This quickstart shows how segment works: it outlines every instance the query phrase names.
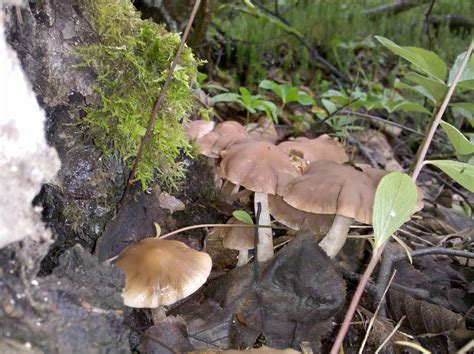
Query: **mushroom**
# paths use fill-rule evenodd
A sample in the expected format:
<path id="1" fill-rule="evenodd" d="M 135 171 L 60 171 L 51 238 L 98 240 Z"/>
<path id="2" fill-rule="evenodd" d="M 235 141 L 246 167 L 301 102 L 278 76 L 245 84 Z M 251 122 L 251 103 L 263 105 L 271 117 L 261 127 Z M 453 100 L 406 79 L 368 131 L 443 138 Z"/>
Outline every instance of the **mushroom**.
<path id="1" fill-rule="evenodd" d="M 315 139 L 309 139 L 304 137 L 300 137 L 291 141 L 286 141 L 279 144 L 277 147 L 291 156 L 296 156 L 301 158 L 308 164 L 315 161 L 322 160 L 331 160 L 342 164 L 350 160 L 341 144 L 336 140 L 332 138 L 328 135 L 324 134 Z"/>
<path id="2" fill-rule="evenodd" d="M 223 246 L 228 249 L 238 250 L 239 252 L 237 266 L 238 267 L 242 266 L 248 263 L 248 250 L 252 249 L 254 248 L 255 230 L 254 228 L 244 227 L 238 227 L 238 225 L 249 225 L 245 223 L 240 221 L 233 217 L 231 217 L 227 222 L 227 224 L 233 224 L 237 227 L 225 228 L 218 228 L 218 232 L 221 237 L 223 237 Z"/>
<path id="3" fill-rule="evenodd" d="M 187 137 L 189 141 L 194 141 L 202 137 L 210 132 L 214 129 L 215 124 L 213 121 L 199 120 L 194 120 L 196 121 L 192 121 L 188 122 L 185 126 L 185 130 L 186 136 Z"/>
<path id="4" fill-rule="evenodd" d="M 222 160 L 218 169 L 219 175 L 237 185 L 241 185 L 247 189 L 255 192 L 254 199 L 255 210 L 257 210 L 257 205 L 261 203 L 261 214 L 259 224 L 270 225 L 270 216 L 268 206 L 268 194 L 281 194 L 290 181 L 299 176 L 298 172 L 289 159 L 287 155 L 277 148 L 274 144 L 263 141 L 257 141 L 255 142 L 243 142 L 232 146 L 228 149 L 222 152 Z M 263 262 L 273 257 L 273 241 L 271 228 L 266 229 L 258 228 L 258 245 L 256 258 L 258 262 Z"/>
<path id="5" fill-rule="evenodd" d="M 212 267 L 211 257 L 206 253 L 197 251 L 178 241 L 166 240 L 153 237 L 144 239 L 121 252 L 115 264 L 119 268 L 125 272 L 126 278 L 126 284 L 122 294 L 126 306 L 137 308 L 152 308 L 155 322 L 161 320 L 165 315 L 164 307 L 172 304 L 190 295 L 196 291 L 206 282 Z"/>
<path id="6" fill-rule="evenodd" d="M 322 249 L 332 258 L 340 251 L 345 243 L 349 229 L 354 220 L 367 224 L 372 224 L 372 211 L 376 188 L 376 183 L 366 174 L 348 165 L 342 165 L 334 161 L 320 160 L 310 164 L 306 172 L 300 177 L 289 183 L 283 195 L 284 201 L 297 209 L 316 214 L 336 214 L 330 230 L 319 244 Z"/>
<path id="7" fill-rule="evenodd" d="M 295 208 L 285 202 L 281 196 L 273 195 L 268 195 L 268 201 L 270 213 L 278 222 L 295 230 L 306 230 L 312 232 L 318 240 L 330 230 L 334 217 L 333 215 L 317 214 L 309 213 Z"/>
<path id="8" fill-rule="evenodd" d="M 233 121 L 226 121 L 217 125 L 212 131 L 196 140 L 196 145 L 200 153 L 208 157 L 216 159 L 220 157 L 221 151 L 229 147 L 236 142 L 250 139 L 250 138 L 244 127 L 240 123 Z"/>

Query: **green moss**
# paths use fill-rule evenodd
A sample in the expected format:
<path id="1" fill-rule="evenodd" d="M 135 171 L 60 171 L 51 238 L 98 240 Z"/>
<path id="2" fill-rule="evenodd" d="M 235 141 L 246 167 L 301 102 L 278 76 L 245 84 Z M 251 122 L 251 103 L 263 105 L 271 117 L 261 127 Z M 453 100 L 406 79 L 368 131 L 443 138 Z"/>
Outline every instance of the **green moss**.
<path id="1" fill-rule="evenodd" d="M 87 115 L 84 120 L 92 138 L 105 155 L 118 155 L 130 169 L 137 153 L 156 99 L 164 82 L 180 41 L 180 36 L 168 32 L 161 26 L 148 20 L 140 19 L 139 13 L 134 9 L 129 0 L 89 0 L 88 10 L 92 18 L 92 23 L 98 38 L 98 43 L 81 47 L 78 51 L 86 66 L 91 68 L 97 73 L 98 79 L 97 91 L 101 101 L 96 107 L 86 107 Z M 156 176 L 160 183 L 169 187 L 174 187 L 177 181 L 184 176 L 184 166 L 175 160 L 183 152 L 187 155 L 192 149 L 186 140 L 181 123 L 188 115 L 192 108 L 191 85 L 196 79 L 198 62 L 188 47 L 183 52 L 152 130 L 152 135 L 146 146 L 136 173 L 136 181 L 139 181 L 144 189 L 149 189 Z"/>

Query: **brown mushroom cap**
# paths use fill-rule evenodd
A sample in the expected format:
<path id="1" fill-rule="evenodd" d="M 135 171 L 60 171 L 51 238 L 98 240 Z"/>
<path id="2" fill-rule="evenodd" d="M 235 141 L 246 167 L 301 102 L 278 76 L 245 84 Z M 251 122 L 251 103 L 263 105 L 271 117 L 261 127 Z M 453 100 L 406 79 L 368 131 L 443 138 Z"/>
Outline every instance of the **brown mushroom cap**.
<path id="1" fill-rule="evenodd" d="M 299 210 L 286 203 L 281 196 L 274 195 L 268 195 L 268 201 L 270 213 L 277 221 L 293 229 L 298 230 L 302 229 L 310 231 L 316 235 L 319 236 L 325 235 L 329 230 L 334 220 L 334 215 L 314 214 Z"/>
<path id="2" fill-rule="evenodd" d="M 164 240 L 157 238 L 147 238 L 126 248 L 119 256 L 115 265 L 126 273 L 126 285 L 122 295 L 126 306 L 138 308 L 153 308 L 163 305 L 170 305 L 192 294 L 206 282 L 212 267 L 211 257 L 206 253 L 197 251 L 178 241 Z"/>
<path id="3" fill-rule="evenodd" d="M 255 140 L 263 140 L 268 141 L 274 144 L 278 142 L 279 138 L 278 133 L 272 120 L 268 118 L 264 118 L 261 123 L 250 123 L 245 126 L 249 136 Z"/>
<path id="4" fill-rule="evenodd" d="M 349 158 L 341 144 L 326 134 L 324 134 L 315 139 L 309 139 L 304 137 L 300 137 L 292 141 L 286 141 L 279 144 L 278 148 L 290 155 L 298 156 L 309 163 L 320 160 L 332 160 L 341 163 L 348 162 Z"/>
<path id="5" fill-rule="evenodd" d="M 219 234 L 223 239 L 223 246 L 228 249 L 239 250 L 249 250 L 254 248 L 255 229 L 250 227 L 237 227 L 240 225 L 249 225 L 245 223 L 240 221 L 233 217 L 227 221 L 227 224 L 232 224 L 236 226 L 231 228 L 219 228 Z"/>
<path id="6" fill-rule="evenodd" d="M 189 141 L 193 141 L 202 137 L 211 132 L 214 128 L 215 124 L 213 121 L 200 120 L 196 120 L 194 121 L 188 122 L 185 126 L 185 132 L 187 137 Z"/>
<path id="7" fill-rule="evenodd" d="M 218 170 L 219 175 L 235 184 L 256 192 L 270 194 L 278 194 L 282 193 L 290 181 L 299 176 L 298 172 L 291 162 L 286 154 L 277 148 L 274 144 L 263 141 L 254 142 L 250 141 L 237 144 L 222 152 L 222 160 Z"/>
<path id="8" fill-rule="evenodd" d="M 233 121 L 227 121 L 216 125 L 214 130 L 196 140 L 196 145 L 200 153 L 206 156 L 214 158 L 220 157 L 221 151 L 240 141 L 248 140 L 250 138 L 245 129 L 240 123 Z"/>
<path id="9" fill-rule="evenodd" d="M 290 182 L 285 191 L 283 197 L 284 201 L 296 208 L 308 212 L 318 214 L 338 214 L 365 224 L 371 224 L 376 185 L 368 175 L 352 167 L 346 165 L 342 165 L 333 161 L 321 160 L 310 164 L 307 171 L 300 177 Z"/>

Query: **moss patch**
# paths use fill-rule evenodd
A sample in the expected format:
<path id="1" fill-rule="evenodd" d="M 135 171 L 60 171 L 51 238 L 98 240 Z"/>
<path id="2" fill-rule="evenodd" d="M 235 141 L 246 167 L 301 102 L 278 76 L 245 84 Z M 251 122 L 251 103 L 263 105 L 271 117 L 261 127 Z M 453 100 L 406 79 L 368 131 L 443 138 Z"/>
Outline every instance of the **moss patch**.
<path id="1" fill-rule="evenodd" d="M 88 6 L 92 19 L 92 24 L 98 37 L 98 43 L 79 48 L 79 53 L 84 62 L 83 66 L 90 67 L 97 73 L 98 79 L 97 91 L 100 98 L 100 105 L 86 108 L 87 115 L 84 119 L 89 132 L 96 144 L 106 156 L 118 155 L 130 169 L 138 152 L 141 140 L 145 133 L 147 123 L 180 41 L 180 36 L 167 32 L 162 26 L 147 20 L 142 20 L 137 12 L 128 0 L 90 0 Z M 159 112 L 153 128 L 151 138 L 148 142 L 137 170 L 136 177 L 144 189 L 149 189 L 156 177 L 162 185 L 173 188 L 184 175 L 184 166 L 175 160 L 181 152 L 188 154 L 192 149 L 186 140 L 181 123 L 192 109 L 192 100 L 190 92 L 192 82 L 196 80 L 198 63 L 189 48 L 185 48 L 166 93 L 166 97 Z"/>

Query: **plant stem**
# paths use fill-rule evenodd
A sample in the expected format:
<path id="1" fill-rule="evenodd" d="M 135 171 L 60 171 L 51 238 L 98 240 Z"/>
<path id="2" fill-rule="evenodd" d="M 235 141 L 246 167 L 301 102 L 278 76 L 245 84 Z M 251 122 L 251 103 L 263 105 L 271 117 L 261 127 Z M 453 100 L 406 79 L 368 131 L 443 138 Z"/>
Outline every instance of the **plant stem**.
<path id="1" fill-rule="evenodd" d="M 356 309 L 365 287 L 372 273 L 376 266 L 385 246 L 385 242 L 384 244 L 377 248 L 362 277 L 354 294 L 350 305 L 347 311 L 343 322 L 337 336 L 330 353 L 333 354 L 338 354 L 343 342 L 345 336 L 347 332 Z"/>
<path id="2" fill-rule="evenodd" d="M 195 0 L 195 3 L 189 18 L 174 59 L 168 72 L 167 76 L 154 107 L 147 125 L 146 131 L 143 137 L 129 177 L 122 197 L 118 204 L 117 210 L 119 209 L 123 200 L 125 199 L 134 180 L 135 174 L 146 144 L 150 138 L 152 128 L 158 112 L 165 97 L 166 92 L 183 49 L 194 19 L 200 4 L 200 0 Z"/>
<path id="3" fill-rule="evenodd" d="M 458 82 L 470 57 L 474 47 L 474 40 L 472 40 L 461 65 L 453 81 L 450 86 L 446 95 L 441 105 L 438 109 L 434 111 L 432 120 L 429 126 L 428 131 L 416 155 L 413 168 L 412 169 L 412 179 L 416 181 L 423 165 L 426 155 L 436 130 L 441 121 L 441 119 L 445 111 Z"/>

